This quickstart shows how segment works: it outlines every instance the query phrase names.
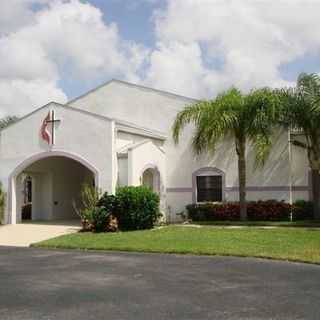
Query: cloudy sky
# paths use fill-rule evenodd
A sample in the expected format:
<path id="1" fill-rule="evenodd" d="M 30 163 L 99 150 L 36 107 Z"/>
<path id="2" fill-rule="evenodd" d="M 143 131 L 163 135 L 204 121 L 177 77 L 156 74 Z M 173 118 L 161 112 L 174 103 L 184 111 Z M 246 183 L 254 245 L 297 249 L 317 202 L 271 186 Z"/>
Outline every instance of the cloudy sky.
<path id="1" fill-rule="evenodd" d="M 112 78 L 116 78 L 146 85 L 197 98 L 213 97 L 218 92 L 234 85 L 245 91 L 258 86 L 291 86 L 300 72 L 320 72 L 320 0 L 108 0 L 0 0 L 0 116 L 12 114 L 22 115 L 52 100 L 62 103 Z"/>

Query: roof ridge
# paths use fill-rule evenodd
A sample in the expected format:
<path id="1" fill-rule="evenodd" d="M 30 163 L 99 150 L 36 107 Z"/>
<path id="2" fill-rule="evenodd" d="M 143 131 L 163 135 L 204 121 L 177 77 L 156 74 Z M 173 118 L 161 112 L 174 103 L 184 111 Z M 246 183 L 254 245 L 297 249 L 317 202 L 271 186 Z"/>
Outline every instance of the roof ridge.
<path id="1" fill-rule="evenodd" d="M 126 81 L 117 79 L 113 79 L 109 82 L 117 82 L 130 86 L 132 86 L 148 90 L 153 91 L 167 95 L 169 95 L 174 97 L 181 98 L 188 100 L 199 101 L 199 99 L 194 98 L 185 96 L 180 94 L 178 94 L 164 90 L 159 89 L 151 87 L 146 86 L 141 84 L 133 83 Z"/>
<path id="2" fill-rule="evenodd" d="M 94 92 L 106 86 L 107 86 L 113 82 L 115 82 L 129 86 L 147 90 L 155 92 L 169 96 L 186 100 L 194 101 L 195 102 L 200 100 L 198 99 L 197 99 L 177 94 L 167 91 L 154 88 L 139 84 L 133 83 L 126 81 L 112 78 L 112 79 L 105 82 L 90 90 L 79 96 L 72 99 L 65 104 L 70 104 Z"/>
<path id="3" fill-rule="evenodd" d="M 41 110 L 51 105 L 53 105 L 69 110 L 81 113 L 88 115 L 107 121 L 114 121 L 116 122 L 117 120 L 88 111 L 61 103 L 53 101 L 50 101 L 44 105 L 35 109 L 19 118 L 8 126 L 0 130 L 0 131 L 4 131 L 8 128 L 10 128 L 16 124 L 29 117 Z"/>

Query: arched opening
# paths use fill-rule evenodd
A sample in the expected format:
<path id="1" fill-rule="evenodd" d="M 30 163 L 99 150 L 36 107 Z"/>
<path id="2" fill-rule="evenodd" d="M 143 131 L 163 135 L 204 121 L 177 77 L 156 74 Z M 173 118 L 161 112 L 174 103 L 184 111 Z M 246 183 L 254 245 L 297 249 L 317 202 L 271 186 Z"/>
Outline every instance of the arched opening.
<path id="1" fill-rule="evenodd" d="M 94 186 L 98 186 L 98 175 L 96 170 L 82 159 L 76 156 L 58 152 L 50 152 L 50 154 L 42 154 L 32 157 L 25 161 L 16 168 L 12 174 L 10 179 L 9 200 L 11 215 L 10 221 L 12 224 L 26 220 L 64 220 L 79 219 L 72 205 L 73 201 L 79 201 L 82 184 L 88 184 Z"/>
<path id="2" fill-rule="evenodd" d="M 148 168 L 144 170 L 142 174 L 142 185 L 148 187 L 154 192 L 159 193 L 160 191 L 160 176 L 159 171 L 155 168 Z"/>

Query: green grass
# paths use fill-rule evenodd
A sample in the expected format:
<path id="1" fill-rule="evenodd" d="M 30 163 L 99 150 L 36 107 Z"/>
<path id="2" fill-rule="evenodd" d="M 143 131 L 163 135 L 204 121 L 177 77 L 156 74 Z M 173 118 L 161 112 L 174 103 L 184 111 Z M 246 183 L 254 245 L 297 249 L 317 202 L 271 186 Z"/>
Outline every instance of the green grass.
<path id="1" fill-rule="evenodd" d="M 286 221 L 210 221 L 192 222 L 192 224 L 199 225 L 203 225 L 224 226 L 265 226 L 286 227 L 307 227 L 320 228 L 320 220 L 299 220 L 297 221 L 292 221 L 294 222 Z"/>
<path id="2" fill-rule="evenodd" d="M 114 233 L 79 233 L 62 236 L 38 243 L 32 246 L 41 247 L 79 249 L 109 250 L 147 252 L 176 253 L 186 254 L 219 255 L 245 256 L 271 258 L 275 259 L 297 261 L 320 264 L 320 229 L 289 228 L 263 229 L 248 227 L 237 229 L 202 227 L 170 226 L 165 228 L 143 231 L 124 232 Z"/>

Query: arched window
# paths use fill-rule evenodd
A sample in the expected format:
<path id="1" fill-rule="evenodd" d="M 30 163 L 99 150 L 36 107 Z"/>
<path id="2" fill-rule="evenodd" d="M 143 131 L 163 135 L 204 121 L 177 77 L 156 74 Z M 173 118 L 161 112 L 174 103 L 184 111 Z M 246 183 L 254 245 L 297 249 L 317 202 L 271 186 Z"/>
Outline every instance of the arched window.
<path id="1" fill-rule="evenodd" d="M 225 176 L 224 172 L 219 169 L 210 167 L 204 167 L 206 168 L 201 168 L 195 171 L 192 178 L 193 182 L 193 202 L 220 202 L 224 201 L 225 181 Z"/>
<path id="2" fill-rule="evenodd" d="M 153 192 L 160 193 L 160 173 L 157 167 L 155 166 L 149 165 L 151 166 L 146 166 L 142 173 L 141 180 L 141 184 L 150 188 Z"/>

